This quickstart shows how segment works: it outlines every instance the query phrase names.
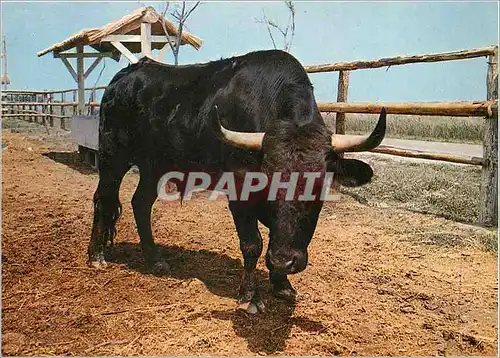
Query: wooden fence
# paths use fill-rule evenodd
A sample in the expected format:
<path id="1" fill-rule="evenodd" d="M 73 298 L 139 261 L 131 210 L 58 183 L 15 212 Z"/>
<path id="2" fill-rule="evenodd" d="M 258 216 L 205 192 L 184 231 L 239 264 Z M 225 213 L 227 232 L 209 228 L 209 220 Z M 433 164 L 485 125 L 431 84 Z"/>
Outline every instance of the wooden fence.
<path id="1" fill-rule="evenodd" d="M 486 117 L 486 125 L 483 143 L 483 158 L 418 151 L 382 145 L 373 150 L 373 152 L 416 158 L 421 158 L 482 166 L 482 174 L 479 221 L 481 225 L 490 226 L 497 225 L 498 217 L 498 121 L 498 46 L 484 48 L 425 55 L 387 58 L 365 61 L 344 62 L 304 67 L 308 73 L 331 72 L 339 72 L 337 102 L 333 103 L 322 103 L 318 105 L 320 112 L 336 112 L 336 133 L 345 134 L 345 113 L 369 113 L 378 114 L 383 106 L 389 114 L 444 116 Z M 436 62 L 467 59 L 488 56 L 486 100 L 462 102 L 403 103 L 348 103 L 349 72 L 354 70 L 367 69 L 426 62 Z"/>
<path id="2" fill-rule="evenodd" d="M 77 89 L 72 89 L 52 91 L 9 90 L 2 92 L 1 100 L 2 102 L 2 118 L 16 118 L 45 125 L 46 128 L 58 126 L 62 129 L 71 130 L 67 124 L 67 120 L 73 116 L 79 114 L 96 114 L 100 105 L 97 100 L 99 91 L 105 90 L 106 86 L 101 86 L 85 89 L 87 99 L 83 113 L 78 113 Z"/>
<path id="3" fill-rule="evenodd" d="M 444 116 L 484 117 L 487 119 L 483 147 L 483 158 L 418 151 L 382 145 L 373 150 L 374 152 L 415 158 L 419 158 L 482 166 L 482 176 L 479 220 L 482 225 L 489 226 L 497 224 L 498 210 L 497 202 L 498 194 L 498 155 L 497 151 L 498 141 L 498 66 L 498 46 L 484 48 L 426 55 L 387 58 L 365 61 L 344 62 L 304 67 L 308 73 L 331 72 L 339 72 L 337 102 L 329 103 L 318 103 L 320 112 L 336 112 L 336 133 L 345 134 L 345 113 L 369 113 L 378 114 L 383 106 L 389 114 Z M 487 100 L 458 102 L 406 103 L 347 103 L 350 71 L 426 62 L 436 62 L 467 59 L 488 56 L 487 91 Z M 44 124 L 47 128 L 54 125 L 54 119 L 59 119 L 61 128 L 67 129 L 65 120 L 76 114 L 95 114 L 99 106 L 95 92 L 105 89 L 105 86 L 84 89 L 86 93 L 90 92 L 83 113 L 78 113 L 77 89 L 57 91 L 6 91 L 2 93 L 2 117 L 16 117 Z"/>

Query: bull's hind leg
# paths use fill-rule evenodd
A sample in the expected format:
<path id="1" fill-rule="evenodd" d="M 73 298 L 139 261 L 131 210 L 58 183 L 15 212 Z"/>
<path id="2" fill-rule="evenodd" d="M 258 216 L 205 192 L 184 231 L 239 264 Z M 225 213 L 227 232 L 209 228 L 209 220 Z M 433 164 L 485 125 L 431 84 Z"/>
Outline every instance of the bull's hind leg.
<path id="1" fill-rule="evenodd" d="M 99 182 L 93 198 L 94 204 L 94 213 L 92 233 L 88 248 L 88 262 L 90 266 L 98 268 L 103 268 L 107 265 L 105 259 L 104 251 L 107 243 L 112 244 L 116 233 L 115 225 L 121 214 L 121 205 L 119 201 L 119 188 L 123 177 L 130 167 L 125 160 L 120 160 L 120 156 L 113 156 L 113 158 L 100 157 L 99 174 Z"/>
<path id="2" fill-rule="evenodd" d="M 257 225 L 257 217 L 249 207 L 243 207 L 237 203 L 231 202 L 229 206 L 231 210 L 240 241 L 240 248 L 242 252 L 244 260 L 244 272 L 240 286 L 238 299 L 239 303 L 239 308 L 251 313 L 264 312 L 265 306 L 260 296 L 257 285 L 256 272 L 256 268 L 257 262 L 262 252 L 262 238 Z"/>
<path id="3" fill-rule="evenodd" d="M 139 165 L 140 179 L 138 186 L 133 196 L 132 201 L 133 210 L 137 228 L 139 234 L 142 249 L 148 268 L 160 271 L 168 270 L 168 264 L 160 258 L 158 249 L 154 241 L 151 226 L 151 213 L 152 207 L 157 198 L 157 189 L 158 179 L 153 173 L 151 166 L 147 165 Z"/>

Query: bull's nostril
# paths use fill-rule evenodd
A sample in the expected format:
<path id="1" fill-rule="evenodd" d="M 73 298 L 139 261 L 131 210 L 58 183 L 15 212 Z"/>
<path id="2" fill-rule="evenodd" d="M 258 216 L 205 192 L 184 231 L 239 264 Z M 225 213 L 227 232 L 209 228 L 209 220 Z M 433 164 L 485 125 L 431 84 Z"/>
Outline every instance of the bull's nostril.
<path id="1" fill-rule="evenodd" d="M 268 268 L 271 270 L 277 271 L 289 274 L 299 272 L 301 271 L 302 264 L 301 257 L 298 253 L 292 252 L 294 253 L 287 253 L 287 255 L 273 255 L 272 252 L 268 252 L 266 260 L 268 260 Z"/>

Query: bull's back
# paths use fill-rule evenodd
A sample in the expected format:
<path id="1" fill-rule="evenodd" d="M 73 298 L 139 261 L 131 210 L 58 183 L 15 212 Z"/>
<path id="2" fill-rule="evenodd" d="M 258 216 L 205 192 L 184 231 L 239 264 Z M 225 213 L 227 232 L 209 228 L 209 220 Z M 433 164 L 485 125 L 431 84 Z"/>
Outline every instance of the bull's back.
<path id="1" fill-rule="evenodd" d="M 307 75 L 298 61 L 289 54 L 279 51 L 263 51 L 199 65 L 177 66 L 163 65 L 147 59 L 141 59 L 138 64 L 131 65 L 117 73 L 104 93 L 101 106 L 100 135 L 112 137 L 114 141 L 128 147 L 130 151 L 143 155 L 148 153 L 153 154 L 172 153 L 172 157 L 189 160 L 205 161 L 207 156 L 221 156 L 213 151 L 220 146 L 211 132 L 210 118 L 214 105 L 217 104 L 223 125 L 230 129 L 250 132 L 264 131 L 270 121 L 282 120 L 291 99 L 282 96 L 295 87 L 304 88 L 313 94 Z"/>

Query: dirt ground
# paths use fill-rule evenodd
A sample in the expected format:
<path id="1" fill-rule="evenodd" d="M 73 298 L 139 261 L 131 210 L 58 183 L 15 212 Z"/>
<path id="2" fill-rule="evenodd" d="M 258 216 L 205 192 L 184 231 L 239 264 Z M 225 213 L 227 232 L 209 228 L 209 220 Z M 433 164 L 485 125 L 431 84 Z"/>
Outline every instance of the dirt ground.
<path id="1" fill-rule="evenodd" d="M 138 177 L 134 172 L 126 175 L 121 192 L 123 215 L 117 225 L 118 233 L 109 267 L 102 271 L 87 268 L 85 261 L 92 216 L 92 196 L 97 183 L 97 174 L 80 163 L 77 155 L 58 141 L 40 141 L 3 130 L 2 223 L 2 354 L 10 355 L 268 355 L 497 355 L 497 255 L 466 239 L 479 229 L 444 219 L 393 208 L 362 205 L 347 195 L 340 202 L 328 203 L 323 209 L 315 236 L 309 248 L 310 266 L 303 272 L 289 278 L 302 297 L 294 306 L 271 297 L 264 261 L 259 262 L 260 283 L 269 312 L 253 316 L 236 310 L 236 295 L 242 270 L 238 239 L 225 201 L 208 202 L 205 194 L 186 202 L 156 202 L 152 220 L 155 237 L 172 269 L 165 275 L 145 274 L 130 202 Z M 467 243 L 454 246 L 430 245 L 423 239 L 444 233 Z"/>

